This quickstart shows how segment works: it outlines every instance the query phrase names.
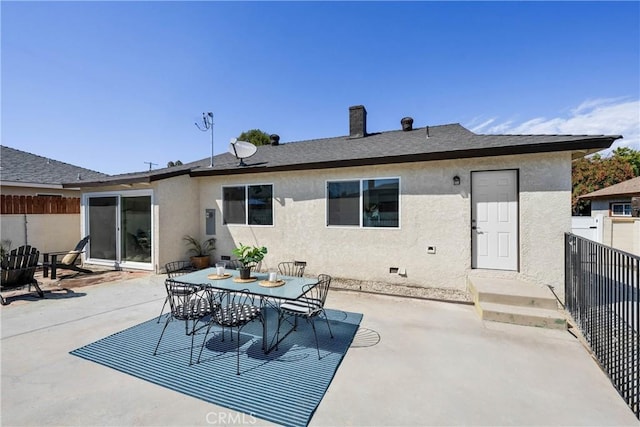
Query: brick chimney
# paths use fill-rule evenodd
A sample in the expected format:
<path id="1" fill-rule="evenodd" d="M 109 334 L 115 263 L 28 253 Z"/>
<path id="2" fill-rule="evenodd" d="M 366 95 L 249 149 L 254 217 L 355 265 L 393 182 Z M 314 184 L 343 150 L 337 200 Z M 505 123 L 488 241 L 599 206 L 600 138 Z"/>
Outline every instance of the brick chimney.
<path id="1" fill-rule="evenodd" d="M 363 137 L 367 135 L 366 128 L 366 108 L 362 105 L 349 107 L 349 116 L 350 138 L 359 138 Z"/>

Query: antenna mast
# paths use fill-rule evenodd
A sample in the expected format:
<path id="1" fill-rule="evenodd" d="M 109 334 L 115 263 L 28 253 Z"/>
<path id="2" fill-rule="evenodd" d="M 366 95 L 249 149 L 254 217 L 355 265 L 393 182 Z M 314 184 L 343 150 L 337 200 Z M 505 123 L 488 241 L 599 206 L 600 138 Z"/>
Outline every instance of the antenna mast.
<path id="1" fill-rule="evenodd" d="M 153 165 L 157 166 L 158 164 L 151 162 L 144 162 L 144 163 L 149 165 L 149 169 L 151 172 L 152 168 L 152 164 Z"/>
<path id="2" fill-rule="evenodd" d="M 209 112 L 205 113 L 203 111 L 202 115 L 203 127 L 200 127 L 197 122 L 195 124 L 197 128 L 201 131 L 206 132 L 207 130 L 211 130 L 211 152 L 210 163 L 209 167 L 213 167 L 214 163 L 213 156 L 214 158 L 214 149 L 213 120 L 213 113 Z"/>

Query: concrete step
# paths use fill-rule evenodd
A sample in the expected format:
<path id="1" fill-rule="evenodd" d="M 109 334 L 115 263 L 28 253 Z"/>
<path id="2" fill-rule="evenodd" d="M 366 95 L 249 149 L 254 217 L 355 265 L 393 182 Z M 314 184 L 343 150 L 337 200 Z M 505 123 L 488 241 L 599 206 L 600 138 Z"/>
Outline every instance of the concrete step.
<path id="1" fill-rule="evenodd" d="M 524 326 L 540 327 L 542 328 L 567 330 L 567 322 L 562 312 L 558 310 L 545 309 L 536 307 L 526 307 L 513 305 L 482 302 L 476 304 L 476 310 L 483 320 L 514 324 Z"/>
<path id="2" fill-rule="evenodd" d="M 468 287 L 473 299 L 477 311 L 482 320 L 514 324 L 518 325 L 540 327 L 554 329 L 567 329 L 567 321 L 564 314 L 559 308 L 556 297 L 549 288 L 520 280 L 479 277 L 470 277 L 468 281 Z"/>
<path id="3" fill-rule="evenodd" d="M 544 287 L 519 280 L 507 279 L 475 278 L 469 278 L 469 289 L 474 299 L 474 302 L 486 302 L 527 307 L 537 307 L 545 309 L 558 309 L 558 304 L 556 298 L 548 287 Z"/>

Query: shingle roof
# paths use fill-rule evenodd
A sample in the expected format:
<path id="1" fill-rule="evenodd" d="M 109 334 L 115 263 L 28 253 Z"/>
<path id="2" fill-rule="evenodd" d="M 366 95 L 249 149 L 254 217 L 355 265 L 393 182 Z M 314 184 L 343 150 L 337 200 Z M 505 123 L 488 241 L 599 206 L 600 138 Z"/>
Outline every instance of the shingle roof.
<path id="1" fill-rule="evenodd" d="M 0 146 L 0 180 L 3 182 L 18 182 L 28 184 L 37 184 L 60 185 L 63 183 L 70 183 L 86 181 L 92 181 L 108 177 L 106 174 L 83 168 L 15 149 L 4 146 Z"/>
<path id="2" fill-rule="evenodd" d="M 640 196 L 640 176 L 639 176 L 595 191 L 581 196 L 578 198 L 587 199 L 604 197 L 625 196 Z"/>
<path id="3" fill-rule="evenodd" d="M 193 176 L 220 175 L 340 167 L 477 157 L 517 154 L 566 151 L 581 151 L 580 156 L 607 148 L 621 135 L 477 135 L 457 123 L 437 126 L 417 128 L 409 131 L 397 130 L 369 134 L 364 137 L 356 138 L 345 136 L 286 143 L 275 146 L 259 146 L 255 155 L 245 160 L 246 166 L 239 166 L 239 160 L 227 152 L 214 156 L 214 168 L 209 168 L 210 157 L 177 167 L 159 169 L 141 173 L 116 175 L 84 185 L 100 185 L 133 182 L 147 182 L 187 173 Z"/>

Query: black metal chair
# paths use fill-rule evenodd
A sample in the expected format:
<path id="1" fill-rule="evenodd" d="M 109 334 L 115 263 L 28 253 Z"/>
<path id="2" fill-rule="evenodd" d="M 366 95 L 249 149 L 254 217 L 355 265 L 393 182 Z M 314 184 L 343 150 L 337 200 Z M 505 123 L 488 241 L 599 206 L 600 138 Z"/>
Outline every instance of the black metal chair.
<path id="1" fill-rule="evenodd" d="M 210 316 L 212 312 L 211 299 L 207 290 L 201 286 L 196 286 L 180 282 L 173 279 L 168 279 L 164 282 L 170 307 L 170 311 L 155 349 L 153 355 L 156 355 L 163 336 L 169 323 L 173 320 L 184 321 L 185 325 L 185 335 L 191 336 L 191 348 L 189 365 L 192 365 L 194 339 L 197 332 L 205 327 L 208 327 L 209 323 L 202 320 L 206 317 Z"/>
<path id="2" fill-rule="evenodd" d="M 279 274 L 288 276 L 292 276 L 303 277 L 304 273 L 307 263 L 304 261 L 290 261 L 286 262 L 280 262 L 278 265 Z"/>
<path id="3" fill-rule="evenodd" d="M 325 303 L 332 277 L 325 274 L 319 274 L 317 285 L 311 284 L 305 285 L 303 289 L 304 291 L 303 295 L 294 301 L 289 301 L 282 303 L 279 307 L 278 326 L 276 342 L 279 342 L 280 328 L 285 316 L 295 316 L 294 329 L 296 329 L 297 323 L 297 318 L 301 317 L 311 324 L 316 342 L 319 360 L 321 359 L 318 340 L 315 325 L 315 318 L 323 314 L 332 339 L 333 335 L 324 308 Z"/>
<path id="4" fill-rule="evenodd" d="M 211 320 L 207 329 L 198 359 L 198 363 L 210 329 L 212 325 L 216 324 L 222 327 L 222 341 L 224 341 L 224 328 L 230 328 L 231 341 L 233 341 L 233 329 L 237 328 L 237 374 L 240 375 L 240 333 L 242 328 L 249 323 L 256 319 L 263 323 L 263 320 L 260 306 L 255 305 L 255 297 L 245 289 L 239 291 L 217 290 L 208 290 L 211 306 L 215 307 L 212 313 Z"/>
<path id="5" fill-rule="evenodd" d="M 170 279 L 182 275 L 195 271 L 195 269 L 190 261 L 173 261 L 165 264 L 165 271 Z M 159 323 L 163 313 L 166 306 L 169 301 L 169 297 L 167 296 L 164 301 L 162 308 L 157 320 L 157 323 Z"/>

